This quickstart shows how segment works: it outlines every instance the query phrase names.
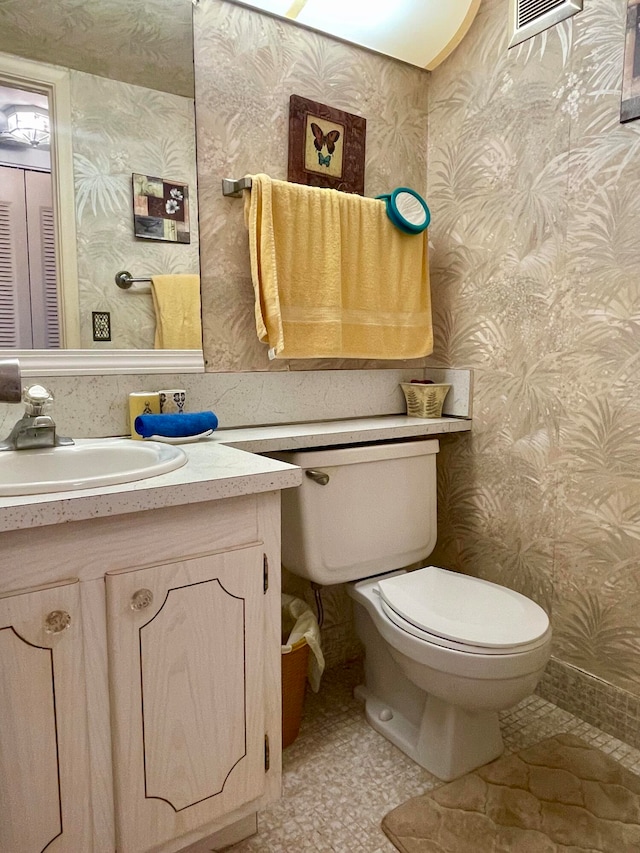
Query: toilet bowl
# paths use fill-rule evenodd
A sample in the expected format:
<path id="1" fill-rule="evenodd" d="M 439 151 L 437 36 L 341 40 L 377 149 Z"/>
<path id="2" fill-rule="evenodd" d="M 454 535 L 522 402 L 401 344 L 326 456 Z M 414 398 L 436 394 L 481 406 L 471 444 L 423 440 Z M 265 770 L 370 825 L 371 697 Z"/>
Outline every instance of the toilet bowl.
<path id="1" fill-rule="evenodd" d="M 534 691 L 550 656 L 551 632 L 547 615 L 535 602 L 508 588 L 427 564 L 412 572 L 402 568 L 428 557 L 436 542 L 436 457 L 439 442 L 428 440 L 269 454 L 306 470 L 302 486 L 282 493 L 282 563 L 290 572 L 320 584 L 346 583 L 354 605 L 356 631 L 365 648 L 365 679 L 355 692 L 365 703 L 367 721 L 379 732 L 426 769 L 447 782 L 499 756 L 503 749 L 498 712 L 515 704 Z"/>
<path id="2" fill-rule="evenodd" d="M 365 684 L 355 692 L 365 703 L 368 722 L 419 764 L 446 782 L 498 757 L 503 750 L 498 711 L 516 704 L 534 691 L 550 656 L 551 631 L 546 613 L 532 601 L 504 587 L 430 566 L 408 573 L 395 573 L 350 584 L 346 587 L 355 604 L 356 631 L 365 648 Z M 465 595 L 464 605 L 475 603 L 477 610 L 471 621 L 468 612 L 451 619 L 441 619 L 443 603 L 454 615 L 457 608 L 452 607 L 452 593 Z M 395 586 L 392 595 L 385 595 L 384 588 L 391 581 Z M 403 609 L 400 614 L 387 602 L 389 597 Z M 428 630 L 430 619 L 434 630 L 446 630 L 448 637 Z M 403 601 L 403 583 L 409 596 Z M 414 615 L 419 625 L 405 617 Z"/>

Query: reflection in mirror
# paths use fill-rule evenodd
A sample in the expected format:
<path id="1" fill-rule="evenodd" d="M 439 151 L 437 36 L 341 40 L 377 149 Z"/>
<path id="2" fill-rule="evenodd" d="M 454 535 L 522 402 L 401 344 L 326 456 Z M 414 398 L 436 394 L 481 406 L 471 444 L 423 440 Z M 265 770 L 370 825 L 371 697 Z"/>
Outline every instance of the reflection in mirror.
<path id="1" fill-rule="evenodd" d="M 47 94 L 0 85 L 0 269 L 2 273 L 0 292 L 0 346 L 4 348 L 58 348 L 61 341 L 56 274 L 50 146 L 49 103 Z"/>
<path id="2" fill-rule="evenodd" d="M 5 0 L 0 8 L 0 93 L 15 87 L 27 92 L 25 100 L 37 107 L 49 95 L 52 164 L 28 168 L 36 173 L 50 168 L 53 174 L 53 212 L 59 306 L 59 338 L 21 335 L 14 346 L 113 349 L 154 348 L 155 314 L 150 293 L 124 292 L 115 285 L 115 273 L 126 268 L 135 276 L 199 274 L 196 182 L 191 0 L 103 0 L 95 5 L 81 0 L 50 0 L 44 15 L 41 0 Z M 189 188 L 190 243 L 134 237 L 132 178 L 134 173 L 162 179 Z M 111 340 L 96 340 L 95 314 L 108 324 Z M 0 135 L 8 124 L 6 107 L 21 103 L 16 95 L 0 101 L 6 119 L 0 118 Z M 24 164 L 7 162 L 5 147 L 0 148 L 0 164 L 16 171 L 25 171 Z M 6 191 L 5 173 L 0 173 L 0 204 Z M 41 83 L 55 72 L 63 82 Z M 39 157 L 46 151 L 42 143 L 32 147 Z M 65 157 L 69 158 L 70 176 L 63 175 Z M 64 115 L 65 88 L 68 93 L 69 111 Z M 24 306 L 20 296 L 21 317 L 31 313 Z M 49 281 L 54 268 L 49 255 Z"/>

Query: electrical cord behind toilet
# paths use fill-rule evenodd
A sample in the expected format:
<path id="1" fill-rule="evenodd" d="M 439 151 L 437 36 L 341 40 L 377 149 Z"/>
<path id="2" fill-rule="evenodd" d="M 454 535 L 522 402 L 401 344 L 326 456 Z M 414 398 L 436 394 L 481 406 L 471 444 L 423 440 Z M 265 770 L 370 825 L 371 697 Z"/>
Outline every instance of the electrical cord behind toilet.
<path id="1" fill-rule="evenodd" d="M 324 618 L 323 602 L 322 601 L 321 594 L 322 586 L 315 582 L 311 582 L 311 587 L 313 591 L 316 605 L 317 615 L 317 619 L 319 627 L 322 627 Z"/>

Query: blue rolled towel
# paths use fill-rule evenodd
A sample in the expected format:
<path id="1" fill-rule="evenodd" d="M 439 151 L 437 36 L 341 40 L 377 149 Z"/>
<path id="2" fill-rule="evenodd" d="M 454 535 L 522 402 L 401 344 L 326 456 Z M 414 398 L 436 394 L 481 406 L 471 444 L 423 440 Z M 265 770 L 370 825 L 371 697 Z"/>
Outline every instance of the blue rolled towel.
<path id="1" fill-rule="evenodd" d="M 208 411 L 193 413 L 159 414 L 150 414 L 137 416 L 134 423 L 135 431 L 144 438 L 155 435 L 167 437 L 185 437 L 198 435 L 207 431 L 216 429 L 218 425 L 218 418 L 213 412 Z"/>

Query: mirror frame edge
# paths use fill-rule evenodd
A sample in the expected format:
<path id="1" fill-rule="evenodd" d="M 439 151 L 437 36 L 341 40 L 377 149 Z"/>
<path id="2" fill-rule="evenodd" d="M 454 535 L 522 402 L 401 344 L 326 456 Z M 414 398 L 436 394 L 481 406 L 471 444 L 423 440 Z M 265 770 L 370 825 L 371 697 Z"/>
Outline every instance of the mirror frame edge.
<path id="1" fill-rule="evenodd" d="M 22 377 L 88 375 L 99 376 L 128 374 L 171 374 L 204 373 L 204 358 L 202 350 L 84 350 L 0 350 L 0 358 L 13 358 L 19 360 Z"/>
<path id="2" fill-rule="evenodd" d="M 64 348 L 80 348 L 79 302 L 76 239 L 75 197 L 72 144 L 70 75 L 68 69 L 34 61 L 0 52 L 0 79 L 19 88 L 38 89 L 48 96 L 51 124 L 56 128 L 51 141 L 51 171 L 55 232 L 55 244 L 58 291 L 61 307 L 60 315 L 62 319 L 61 334 Z"/>

